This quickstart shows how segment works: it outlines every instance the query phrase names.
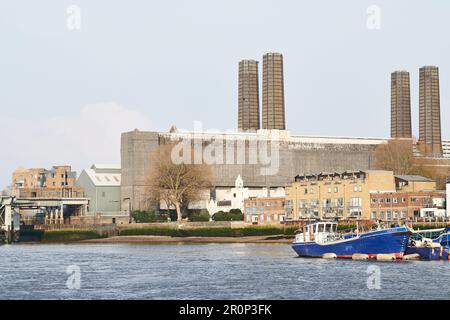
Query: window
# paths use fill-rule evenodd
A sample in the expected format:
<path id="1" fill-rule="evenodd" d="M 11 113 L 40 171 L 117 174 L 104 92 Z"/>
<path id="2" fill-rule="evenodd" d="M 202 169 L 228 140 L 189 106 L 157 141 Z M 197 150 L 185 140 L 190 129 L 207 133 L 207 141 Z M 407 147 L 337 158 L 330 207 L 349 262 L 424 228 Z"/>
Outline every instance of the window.
<path id="1" fill-rule="evenodd" d="M 398 203 L 398 198 L 393 198 L 393 203 Z"/>
<path id="2" fill-rule="evenodd" d="M 385 217 L 385 212 L 382 211 L 380 214 L 380 219 L 384 219 Z"/>
<path id="3" fill-rule="evenodd" d="M 377 217 L 377 212 L 375 211 L 371 213 L 371 219 L 375 220 Z"/>
<path id="4" fill-rule="evenodd" d="M 308 189 L 306 187 L 304 190 L 304 194 L 308 194 Z"/>
<path id="5" fill-rule="evenodd" d="M 387 220 L 391 220 L 391 211 L 387 211 L 386 214 L 386 218 Z"/>
<path id="6" fill-rule="evenodd" d="M 349 203 L 351 207 L 360 207 L 362 203 L 362 199 L 360 198 L 350 198 L 350 203 Z"/>
<path id="7" fill-rule="evenodd" d="M 337 193 L 338 191 L 338 187 L 334 187 L 334 193 Z"/>
<path id="8" fill-rule="evenodd" d="M 358 186 L 358 191 L 361 192 L 362 192 L 362 186 Z"/>
<path id="9" fill-rule="evenodd" d="M 391 201 L 391 199 L 390 198 L 386 198 L 386 203 L 390 203 Z"/>
<path id="10" fill-rule="evenodd" d="M 398 216 L 398 211 L 394 211 L 393 217 L 394 219 L 398 219 L 399 215 Z"/>
<path id="11" fill-rule="evenodd" d="M 324 225 L 323 224 L 319 224 L 318 227 L 318 232 L 324 232 Z"/>
<path id="12" fill-rule="evenodd" d="M 106 197 L 106 193 L 104 192 L 102 192 L 102 197 L 105 198 Z"/>
<path id="13" fill-rule="evenodd" d="M 328 193 L 331 193 L 332 190 L 330 186 L 328 189 Z"/>
<path id="14" fill-rule="evenodd" d="M 405 203 L 406 202 L 406 198 L 404 197 L 402 197 L 402 203 Z"/>
<path id="15" fill-rule="evenodd" d="M 356 192 L 358 191 L 358 187 L 356 186 L 355 185 L 353 189 L 355 193 Z"/>

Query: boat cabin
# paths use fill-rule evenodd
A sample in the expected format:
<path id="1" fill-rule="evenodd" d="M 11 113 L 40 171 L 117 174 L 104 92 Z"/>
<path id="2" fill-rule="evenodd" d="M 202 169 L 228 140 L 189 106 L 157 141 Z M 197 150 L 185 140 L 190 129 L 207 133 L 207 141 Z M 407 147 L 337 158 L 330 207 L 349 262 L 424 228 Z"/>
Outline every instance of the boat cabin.
<path id="1" fill-rule="evenodd" d="M 315 222 L 317 223 L 310 224 L 299 230 L 301 232 L 296 235 L 296 242 L 312 242 L 323 243 L 334 239 L 337 233 L 337 222 Z"/>

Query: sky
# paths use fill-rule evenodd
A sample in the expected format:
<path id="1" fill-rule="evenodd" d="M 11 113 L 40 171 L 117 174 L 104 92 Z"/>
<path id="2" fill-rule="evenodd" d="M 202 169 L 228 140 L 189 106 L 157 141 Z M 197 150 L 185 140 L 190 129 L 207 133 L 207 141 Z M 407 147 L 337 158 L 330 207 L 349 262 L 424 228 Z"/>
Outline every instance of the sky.
<path id="1" fill-rule="evenodd" d="M 413 127 L 414 135 L 418 133 L 418 104 L 419 68 L 424 65 L 438 65 L 440 73 L 442 138 L 450 139 L 450 46 L 448 34 L 450 27 L 450 2 L 443 0 L 422 1 L 418 0 L 340 0 L 301 1 L 297 0 L 171 0 L 166 1 L 62 0 L 11 0 L 0 2 L 0 37 L 1 41 L 0 66 L 0 136 L 3 140 L 0 161 L 0 189 L 10 183 L 12 171 L 18 167 L 49 167 L 69 163 L 78 172 L 94 163 L 120 163 L 120 133 L 134 129 L 168 131 L 172 124 L 185 130 L 193 129 L 195 121 L 201 121 L 203 129 L 231 130 L 237 127 L 237 98 L 238 62 L 242 59 L 255 59 L 261 62 L 265 52 L 282 52 L 284 59 L 286 126 L 292 134 L 330 136 L 390 137 L 390 73 L 395 70 L 410 71 Z"/>

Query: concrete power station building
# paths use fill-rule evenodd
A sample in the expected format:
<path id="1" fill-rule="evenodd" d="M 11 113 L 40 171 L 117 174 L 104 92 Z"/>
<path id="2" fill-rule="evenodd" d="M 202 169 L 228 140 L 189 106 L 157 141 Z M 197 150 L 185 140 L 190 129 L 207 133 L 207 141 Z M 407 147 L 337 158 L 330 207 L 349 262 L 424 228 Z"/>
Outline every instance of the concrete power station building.
<path id="1" fill-rule="evenodd" d="M 374 169 L 374 152 L 378 145 L 386 143 L 389 139 L 338 137 L 317 137 L 292 135 L 286 130 L 285 119 L 283 63 L 283 56 L 278 53 L 269 53 L 263 56 L 262 107 L 262 119 L 260 127 L 259 110 L 258 62 L 253 60 L 242 60 L 239 64 L 238 125 L 238 131 L 234 133 L 188 132 L 148 132 L 136 130 L 122 134 L 121 139 L 121 207 L 122 211 L 144 210 L 150 208 L 145 194 L 147 173 L 151 166 L 150 153 L 160 145 L 170 142 L 187 141 L 206 153 L 214 149 L 215 158 L 211 165 L 213 175 L 212 186 L 205 203 L 218 202 L 211 206 L 218 210 L 222 210 L 218 204 L 223 202 L 228 206 L 233 203 L 233 191 L 238 177 L 242 180 L 248 194 L 259 194 L 259 190 L 266 190 L 268 195 L 291 184 L 295 176 L 313 173 L 323 173 L 368 170 Z M 405 72 L 394 72 L 391 77 L 392 93 L 391 105 L 392 111 L 392 137 L 411 138 L 411 121 L 409 83 L 409 74 Z M 431 119 L 437 119 L 435 112 L 440 104 L 436 100 L 437 81 L 435 68 L 421 74 L 421 109 L 424 113 L 433 115 Z M 434 144 L 437 134 L 428 139 L 428 129 L 424 130 L 421 141 Z M 445 142 L 443 157 L 450 160 L 450 142 Z M 426 116 L 425 128 L 435 128 L 438 121 L 432 121 Z M 230 195 L 231 199 L 223 199 L 224 194 Z M 261 143 L 267 145 L 267 149 L 261 148 Z"/>

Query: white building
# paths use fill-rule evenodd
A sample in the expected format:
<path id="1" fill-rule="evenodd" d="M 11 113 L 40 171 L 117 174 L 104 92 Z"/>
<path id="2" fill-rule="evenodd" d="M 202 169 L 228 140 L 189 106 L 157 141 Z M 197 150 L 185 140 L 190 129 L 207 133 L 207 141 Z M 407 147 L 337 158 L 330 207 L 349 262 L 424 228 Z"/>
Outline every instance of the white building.
<path id="1" fill-rule="evenodd" d="M 254 188 L 244 187 L 244 183 L 240 175 L 238 175 L 235 181 L 235 188 L 216 188 L 215 195 L 212 195 L 206 205 L 206 208 L 211 215 L 219 211 L 229 212 L 232 209 L 239 209 L 244 213 L 244 200 L 253 197 L 259 198 L 274 197 L 285 197 L 285 189 L 281 187 L 275 188 Z"/>

